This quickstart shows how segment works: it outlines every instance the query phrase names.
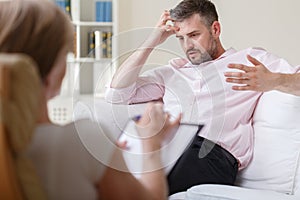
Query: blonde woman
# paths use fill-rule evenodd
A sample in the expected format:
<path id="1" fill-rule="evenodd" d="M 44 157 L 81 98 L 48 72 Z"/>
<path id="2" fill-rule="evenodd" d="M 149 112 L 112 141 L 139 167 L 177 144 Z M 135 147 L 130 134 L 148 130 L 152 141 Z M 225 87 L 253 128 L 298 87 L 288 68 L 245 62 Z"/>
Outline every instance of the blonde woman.
<path id="1" fill-rule="evenodd" d="M 97 199 L 101 198 L 108 199 L 167 199 L 167 187 L 160 160 L 160 156 L 156 154 L 145 160 L 145 166 L 150 164 L 159 168 L 158 170 L 142 175 L 140 182 L 127 172 L 121 152 L 115 145 L 109 145 L 102 133 L 98 130 L 96 125 L 92 122 L 84 120 L 64 126 L 59 126 L 52 124 L 48 117 L 47 101 L 56 95 L 60 88 L 66 67 L 66 54 L 72 50 L 73 28 L 67 16 L 56 6 L 52 2 L 45 0 L 13 0 L 0 2 L 0 53 L 23 53 L 28 55 L 35 61 L 41 78 L 42 94 L 40 98 L 40 114 L 37 119 L 37 125 L 32 143 L 28 151 L 28 155 L 32 160 L 40 177 L 48 199 Z M 173 133 L 171 129 L 176 128 L 179 123 L 179 119 L 170 123 L 168 114 L 164 113 L 162 105 L 153 103 L 148 105 L 144 115 L 138 123 L 144 128 L 139 133 L 148 135 L 158 129 L 155 135 L 144 141 L 144 150 L 148 152 L 156 151 L 160 148 L 162 139 L 167 135 Z M 85 137 L 90 141 L 95 141 L 96 153 L 101 153 L 103 160 L 95 159 L 82 143 L 78 134 L 80 129 L 85 131 Z M 105 164 L 111 164 L 108 168 Z M 118 161 L 117 165 L 113 164 Z"/>

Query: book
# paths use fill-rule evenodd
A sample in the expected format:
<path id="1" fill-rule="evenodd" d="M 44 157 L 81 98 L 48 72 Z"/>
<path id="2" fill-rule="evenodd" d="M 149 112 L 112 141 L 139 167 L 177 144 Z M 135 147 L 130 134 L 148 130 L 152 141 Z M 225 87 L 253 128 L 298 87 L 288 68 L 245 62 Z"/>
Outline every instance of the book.
<path id="1" fill-rule="evenodd" d="M 105 1 L 101 0 L 96 0 L 95 3 L 96 4 L 95 7 L 96 19 L 94 19 L 98 22 L 104 22 L 105 20 Z"/>
<path id="2" fill-rule="evenodd" d="M 88 52 L 88 57 L 95 58 L 95 35 L 94 31 L 89 31 L 88 34 L 88 50 L 87 54 Z"/>
<path id="3" fill-rule="evenodd" d="M 65 8 L 65 10 L 64 8 L 65 12 L 70 16 L 71 19 L 71 0 L 65 0 L 65 6 L 64 4 Z"/>
<path id="4" fill-rule="evenodd" d="M 78 0 L 71 0 L 71 11 L 70 9 L 72 20 L 75 21 L 80 21 L 80 1 Z"/>
<path id="5" fill-rule="evenodd" d="M 59 7 L 71 17 L 71 0 L 55 0 L 56 5 Z"/>
<path id="6" fill-rule="evenodd" d="M 96 59 L 100 59 L 103 58 L 102 47 L 101 42 L 102 44 L 102 32 L 100 31 L 95 31 L 95 57 Z"/>
<path id="7" fill-rule="evenodd" d="M 110 1 L 105 1 L 105 5 L 104 16 L 104 21 L 107 22 L 112 22 L 112 2 Z"/>
<path id="8" fill-rule="evenodd" d="M 107 31 L 96 30 L 88 32 L 88 51 L 89 57 L 91 57 L 97 59 L 108 58 L 112 58 L 112 33 L 111 31 Z"/>
<path id="9" fill-rule="evenodd" d="M 107 32 L 106 47 L 107 48 L 106 53 L 107 58 L 112 58 L 112 32 L 108 31 L 110 32 Z"/>
<path id="10" fill-rule="evenodd" d="M 95 20 L 98 22 L 112 22 L 112 1 L 110 0 L 96 0 L 95 3 L 95 11 L 96 15 L 95 16 Z"/>
<path id="11" fill-rule="evenodd" d="M 101 37 L 101 41 L 102 39 L 101 43 L 102 57 L 103 58 L 107 58 L 107 32 L 102 32 Z"/>

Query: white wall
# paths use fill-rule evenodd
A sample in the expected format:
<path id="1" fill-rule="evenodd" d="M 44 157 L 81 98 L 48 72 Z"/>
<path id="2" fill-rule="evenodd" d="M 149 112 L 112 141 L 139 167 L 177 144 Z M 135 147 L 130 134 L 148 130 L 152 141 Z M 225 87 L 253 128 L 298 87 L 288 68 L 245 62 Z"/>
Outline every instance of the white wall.
<path id="1" fill-rule="evenodd" d="M 273 53 L 285 58 L 292 64 L 300 64 L 300 51 L 298 47 L 300 43 L 298 36 L 300 36 L 300 0 L 212 0 L 215 4 L 219 13 L 222 30 L 221 38 L 225 48 L 233 47 L 237 49 L 242 49 L 251 46 L 259 46 L 264 48 Z M 119 34 L 120 42 L 119 51 L 123 59 L 131 50 L 137 47 L 144 39 L 150 31 L 149 27 L 153 27 L 156 23 L 164 9 L 168 9 L 173 8 L 180 0 L 119 0 L 119 16 L 118 23 L 120 35 Z M 181 50 L 175 38 L 170 38 L 168 42 L 161 47 L 162 50 L 154 52 L 150 59 L 150 63 L 159 63 L 163 64 L 170 58 L 174 57 L 174 54 L 182 54 Z M 169 48 L 172 51 L 164 51 Z"/>
<path id="2" fill-rule="evenodd" d="M 119 33 L 118 37 L 119 45 L 119 53 L 121 57 L 121 61 L 128 56 L 130 52 L 139 46 L 150 33 L 165 9 L 170 9 L 174 7 L 180 0 L 119 0 L 119 8 L 118 25 Z M 182 52 L 177 40 L 173 37 L 168 39 L 168 41 L 159 48 L 152 53 L 149 59 L 149 64 L 164 64 L 171 58 L 178 56 L 178 54 Z"/>
<path id="3" fill-rule="evenodd" d="M 220 19 L 223 29 L 222 36 L 221 38 L 225 47 L 229 47 L 232 46 L 238 49 L 242 49 L 251 46 L 257 46 L 262 47 L 275 54 L 288 60 L 292 64 L 296 65 L 296 64 L 300 65 L 300 39 L 298 38 L 300 35 L 300 0 L 213 0 L 219 13 Z"/>

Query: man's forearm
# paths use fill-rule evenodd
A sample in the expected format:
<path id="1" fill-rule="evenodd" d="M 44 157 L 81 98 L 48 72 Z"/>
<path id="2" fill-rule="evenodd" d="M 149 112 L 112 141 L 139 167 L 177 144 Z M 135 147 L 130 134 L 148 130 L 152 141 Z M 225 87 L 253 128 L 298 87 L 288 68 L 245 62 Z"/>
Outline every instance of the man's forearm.
<path id="1" fill-rule="evenodd" d="M 111 83 L 111 87 L 114 88 L 123 88 L 127 87 L 131 85 L 136 81 L 141 70 L 152 51 L 155 47 L 149 39 L 145 41 L 143 45 L 139 48 L 131 55 L 122 64 L 118 70 L 115 74 Z"/>
<path id="2" fill-rule="evenodd" d="M 138 49 L 123 63 L 115 74 L 111 83 L 111 88 L 124 88 L 129 86 L 136 82 L 139 74 L 147 59 L 152 51 L 157 45 L 161 44 L 169 37 L 179 30 L 179 28 L 175 26 L 166 25 L 167 20 L 174 20 L 170 16 L 170 11 L 165 10 L 162 14 L 155 28 L 147 39 L 139 49 Z"/>
<path id="3" fill-rule="evenodd" d="M 275 89 L 279 91 L 291 94 L 300 96 L 300 73 L 290 74 L 286 74 L 278 73 L 277 76 L 277 80 L 279 81 L 275 81 L 278 83 L 274 89 Z"/>

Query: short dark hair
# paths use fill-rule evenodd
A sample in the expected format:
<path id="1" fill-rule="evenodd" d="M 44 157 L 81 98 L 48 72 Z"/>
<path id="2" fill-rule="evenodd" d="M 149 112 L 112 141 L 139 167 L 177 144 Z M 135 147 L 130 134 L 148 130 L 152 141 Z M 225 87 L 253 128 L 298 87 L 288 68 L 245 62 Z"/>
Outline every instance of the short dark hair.
<path id="1" fill-rule="evenodd" d="M 182 21 L 190 17 L 195 14 L 199 14 L 203 19 L 203 24 L 204 22 L 206 26 L 210 27 L 213 23 L 214 21 L 218 21 L 218 15 L 215 6 L 211 1 L 207 0 L 184 0 L 178 4 L 175 8 L 170 10 L 171 17 L 177 21 Z"/>

